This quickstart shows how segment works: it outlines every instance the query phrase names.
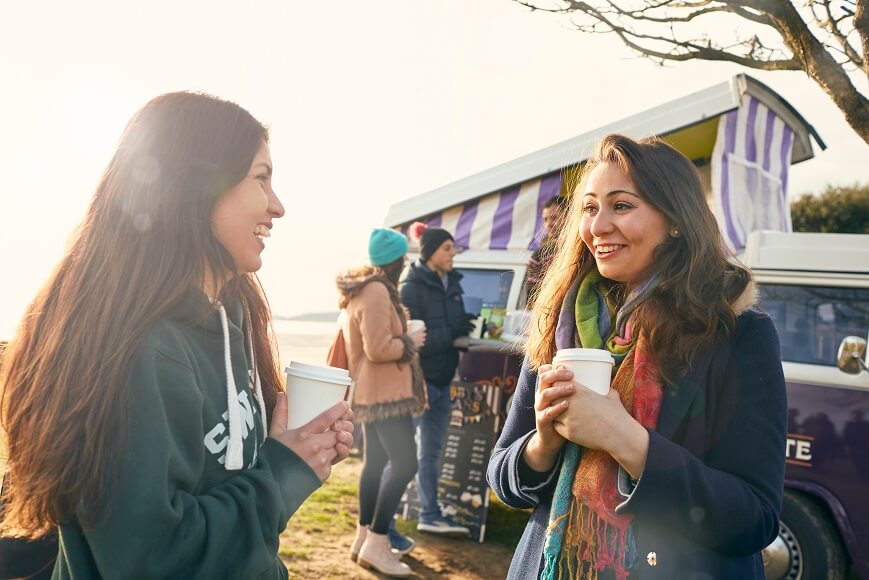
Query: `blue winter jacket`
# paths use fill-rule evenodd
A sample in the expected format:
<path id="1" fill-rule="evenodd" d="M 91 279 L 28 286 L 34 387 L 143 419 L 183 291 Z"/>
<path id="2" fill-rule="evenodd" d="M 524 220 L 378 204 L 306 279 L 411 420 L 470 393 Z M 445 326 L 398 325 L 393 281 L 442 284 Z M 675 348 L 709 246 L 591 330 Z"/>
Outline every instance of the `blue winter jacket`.
<path id="1" fill-rule="evenodd" d="M 461 274 L 454 270 L 448 273 L 446 288 L 436 273 L 420 262 L 415 262 L 405 271 L 400 282 L 400 292 L 402 302 L 409 312 L 411 319 L 422 319 L 426 324 L 426 342 L 419 352 L 421 365 L 426 381 L 440 387 L 450 385 L 459 361 L 458 350 L 453 345 L 454 338 L 467 334 L 467 322 L 462 299 Z"/>

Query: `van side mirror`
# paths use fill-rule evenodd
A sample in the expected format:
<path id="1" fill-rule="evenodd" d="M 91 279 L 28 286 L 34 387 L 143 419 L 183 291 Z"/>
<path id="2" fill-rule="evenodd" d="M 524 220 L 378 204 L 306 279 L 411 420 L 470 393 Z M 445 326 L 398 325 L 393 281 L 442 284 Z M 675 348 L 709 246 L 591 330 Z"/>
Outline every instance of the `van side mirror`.
<path id="1" fill-rule="evenodd" d="M 847 336 L 842 341 L 838 350 L 837 361 L 837 365 L 840 370 L 849 374 L 858 374 L 863 370 L 868 370 L 865 362 L 867 347 L 867 340 L 856 336 Z"/>

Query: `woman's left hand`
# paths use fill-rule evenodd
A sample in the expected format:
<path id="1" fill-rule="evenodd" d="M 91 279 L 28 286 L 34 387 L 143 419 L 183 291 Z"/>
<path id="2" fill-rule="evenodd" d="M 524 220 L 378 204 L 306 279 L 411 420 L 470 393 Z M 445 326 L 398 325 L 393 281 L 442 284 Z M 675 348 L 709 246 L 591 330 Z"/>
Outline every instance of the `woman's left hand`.
<path id="1" fill-rule="evenodd" d="M 354 426 L 352 422 L 353 413 L 351 408 L 340 420 L 332 424 L 331 430 L 338 433 L 337 442 L 335 448 L 337 455 L 332 461 L 332 466 L 349 457 L 350 449 L 353 443 L 353 438 L 352 434 L 354 430 Z"/>
<path id="2" fill-rule="evenodd" d="M 570 406 L 555 419 L 554 429 L 565 438 L 583 447 L 602 450 L 610 454 L 633 478 L 639 478 L 645 466 L 645 462 L 648 451 L 649 438 L 647 430 L 629 414 L 621 402 L 618 392 L 611 388 L 607 395 L 601 395 L 581 385 L 577 385 L 576 391 L 570 398 Z"/>
<path id="3" fill-rule="evenodd" d="M 607 395 L 601 395 L 577 383 L 576 389 L 570 400 L 570 407 L 555 420 L 555 430 L 566 439 L 586 448 L 608 451 L 618 445 L 619 433 L 625 421 L 634 421 L 624 408 L 616 391 L 611 388 Z"/>

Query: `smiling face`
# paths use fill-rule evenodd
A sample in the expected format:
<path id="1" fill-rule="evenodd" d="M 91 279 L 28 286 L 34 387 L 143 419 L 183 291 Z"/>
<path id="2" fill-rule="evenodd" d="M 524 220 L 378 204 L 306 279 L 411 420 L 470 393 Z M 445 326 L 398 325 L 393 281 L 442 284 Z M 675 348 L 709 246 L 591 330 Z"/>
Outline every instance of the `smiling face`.
<path id="1" fill-rule="evenodd" d="M 670 227 L 668 218 L 645 199 L 625 172 L 617 165 L 610 163 L 600 163 L 588 175 L 583 194 L 580 233 L 582 239 L 594 256 L 599 271 L 604 277 L 626 284 L 629 289 L 642 282 L 652 273 L 654 250 L 668 238 Z"/>
<path id="2" fill-rule="evenodd" d="M 212 226 L 215 237 L 233 258 L 237 272 L 241 274 L 255 272 L 262 266 L 261 253 L 265 247 L 264 239 L 269 237 L 274 219 L 284 216 L 284 208 L 271 187 L 272 165 L 268 143 L 264 141 L 255 156 L 248 172 L 244 179 L 229 190 L 218 200 L 212 215 Z"/>

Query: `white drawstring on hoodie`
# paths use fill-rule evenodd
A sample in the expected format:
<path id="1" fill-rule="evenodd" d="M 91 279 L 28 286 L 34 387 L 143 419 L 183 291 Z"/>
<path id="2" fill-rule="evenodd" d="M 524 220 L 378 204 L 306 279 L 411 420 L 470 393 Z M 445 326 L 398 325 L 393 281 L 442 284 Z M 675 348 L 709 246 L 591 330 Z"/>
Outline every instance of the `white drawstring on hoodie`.
<path id="1" fill-rule="evenodd" d="M 214 301 L 220 314 L 224 343 L 224 357 L 226 378 L 227 400 L 227 409 L 229 428 L 229 435 L 224 464 L 226 470 L 240 470 L 243 466 L 243 438 L 240 425 L 241 418 L 237 387 L 232 370 L 229 335 L 229 329 L 227 316 L 224 306 L 218 301 Z M 264 437 L 268 436 L 267 415 L 259 375 L 254 357 L 252 337 L 248 336 L 249 352 L 251 365 L 254 377 L 254 390 L 259 408 Z"/>

